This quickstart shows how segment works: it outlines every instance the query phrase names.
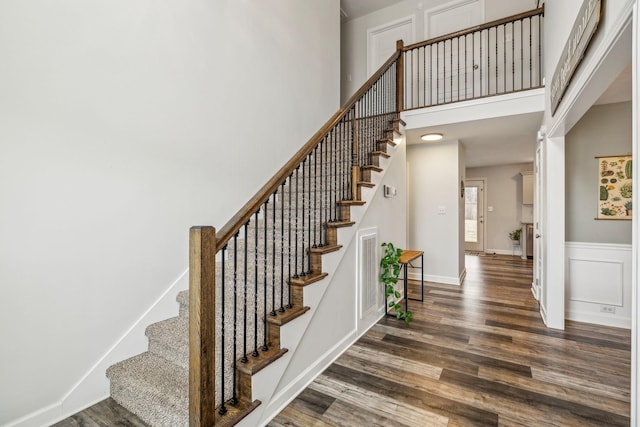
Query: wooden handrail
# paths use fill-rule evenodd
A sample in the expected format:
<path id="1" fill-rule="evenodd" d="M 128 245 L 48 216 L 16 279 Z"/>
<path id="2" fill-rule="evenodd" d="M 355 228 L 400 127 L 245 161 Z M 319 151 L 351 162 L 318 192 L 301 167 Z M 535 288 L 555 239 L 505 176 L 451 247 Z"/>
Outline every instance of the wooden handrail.
<path id="1" fill-rule="evenodd" d="M 507 17 L 482 24 L 463 30 L 444 35 L 403 47 L 403 52 L 409 51 L 418 48 L 451 39 L 460 37 L 511 22 L 539 15 L 544 15 L 544 4 L 542 7 L 529 11 Z"/>
<path id="2" fill-rule="evenodd" d="M 401 56 L 398 49 L 383 65 L 380 69 L 367 80 L 354 94 L 326 123 L 320 130 L 316 132 L 306 144 L 272 177 L 216 234 L 216 248 L 222 248 L 231 239 L 259 208 L 294 171 L 332 129 L 343 119 L 346 114 L 356 103 L 376 82 L 391 66 Z"/>

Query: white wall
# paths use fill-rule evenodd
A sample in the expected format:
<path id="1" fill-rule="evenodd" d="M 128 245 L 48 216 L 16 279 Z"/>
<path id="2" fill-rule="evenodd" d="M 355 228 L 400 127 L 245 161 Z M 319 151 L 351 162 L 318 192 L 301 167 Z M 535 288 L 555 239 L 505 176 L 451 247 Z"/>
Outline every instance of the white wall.
<path id="1" fill-rule="evenodd" d="M 631 115 L 631 102 L 593 106 L 572 129 L 565 137 L 566 160 L 566 185 L 566 211 L 565 216 L 566 240 L 570 242 L 590 242 L 631 244 L 631 221 L 619 220 L 596 220 L 598 197 L 596 193 L 599 188 L 597 172 L 598 163 L 595 156 L 619 155 L 631 153 L 631 134 L 632 130 Z"/>
<path id="2" fill-rule="evenodd" d="M 464 266 L 461 262 L 460 251 L 464 252 L 464 245 L 461 245 L 460 226 L 461 217 L 460 210 L 464 210 L 460 200 L 460 180 L 464 175 L 464 168 L 460 169 L 459 156 L 464 156 L 461 145 L 457 140 L 437 143 L 410 145 L 407 151 L 407 156 L 409 175 L 409 229 L 408 242 L 409 248 L 424 251 L 425 279 L 437 282 L 459 284 L 461 274 L 464 270 Z"/>
<path id="3" fill-rule="evenodd" d="M 189 226 L 203 224 L 221 226 L 337 109 L 339 102 L 339 0 L 260 2 L 153 1 L 125 2 L 30 1 L 8 0 L 0 4 L 0 55 L 5 65 L 0 68 L 0 277 L 4 303 L 0 315 L 0 426 L 40 410 L 57 409 L 57 415 L 77 410 L 64 402 L 90 369 L 169 286 L 186 287 Z M 85 405 L 105 395 L 108 384 L 105 377 L 99 386 L 81 395 Z M 147 343 L 141 332 L 132 353 Z"/>
<path id="4" fill-rule="evenodd" d="M 401 19 L 413 16 L 415 24 L 415 40 L 409 42 L 405 40 L 406 45 L 424 40 L 424 22 L 425 2 L 421 0 L 405 0 L 396 4 L 361 17 L 343 22 L 341 26 L 341 94 L 342 102 L 346 101 L 367 79 L 367 31 Z M 485 18 L 486 22 L 530 10 L 535 8 L 535 0 L 484 0 L 485 8 Z M 433 0 L 428 2 L 428 9 L 452 2 L 448 0 Z"/>
<path id="5" fill-rule="evenodd" d="M 511 255 L 514 249 L 508 235 L 512 231 L 522 227 L 522 215 L 531 216 L 532 205 L 522 205 L 522 177 L 519 172 L 533 170 L 533 165 L 528 163 L 476 168 L 468 168 L 466 172 L 468 180 L 486 178 L 485 193 L 485 251 L 489 253 L 507 254 Z M 488 207 L 493 207 L 493 211 L 488 211 Z"/>

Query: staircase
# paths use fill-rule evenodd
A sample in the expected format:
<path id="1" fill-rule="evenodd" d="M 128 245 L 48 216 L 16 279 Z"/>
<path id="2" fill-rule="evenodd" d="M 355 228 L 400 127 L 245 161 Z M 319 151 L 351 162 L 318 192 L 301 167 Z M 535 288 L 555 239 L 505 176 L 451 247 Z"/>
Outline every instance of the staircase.
<path id="1" fill-rule="evenodd" d="M 394 134 L 399 134 L 404 123 L 399 119 L 400 111 L 535 88 L 540 85 L 541 65 L 540 32 L 543 8 L 405 47 L 399 40 L 396 52 L 310 140 L 302 147 L 228 223 L 217 232 L 211 227 L 192 227 L 190 231 L 190 290 L 178 294 L 179 316 L 150 325 L 146 331 L 149 341 L 148 351 L 113 365 L 106 371 L 111 383 L 111 397 L 152 426 L 196 426 L 229 425 L 257 423 L 256 407 L 273 404 L 273 396 L 286 369 L 288 356 L 295 352 L 310 321 L 311 306 L 321 302 L 321 293 L 304 291 L 320 287 L 328 274 L 323 268 L 323 256 L 340 251 L 339 230 L 355 225 L 350 208 L 366 204 L 363 188 L 373 188 L 394 145 Z M 444 75 L 431 58 L 432 51 L 440 53 L 440 45 L 454 46 L 454 38 L 459 51 L 450 50 L 448 74 Z M 520 32 L 517 49 L 515 39 L 493 37 L 496 46 L 489 46 L 490 34 L 516 34 Z M 469 79 L 451 73 L 461 67 L 472 69 Z M 472 45 L 467 64 L 467 40 L 477 41 L 479 50 Z M 315 295 L 313 301 L 305 300 L 305 295 Z M 266 381 L 261 372 L 272 380 Z"/>
<path id="2" fill-rule="evenodd" d="M 227 363 L 216 376 L 216 425 L 235 425 L 261 403 L 252 397 L 252 377 L 286 354 L 289 349 L 281 347 L 281 329 L 307 313 L 311 309 L 304 304 L 304 288 L 324 279 L 327 275 L 322 269 L 322 256 L 341 249 L 337 229 L 355 225 L 351 218 L 351 207 L 364 205 L 361 188 L 373 188 L 374 174 L 383 173 L 382 162 L 391 156 L 390 149 L 395 146 L 394 133 L 399 133 L 402 123 L 394 112 L 383 119 L 387 125 L 376 133 L 374 123 L 363 119 L 360 123 L 360 133 L 370 133 L 369 153 L 361 157 L 368 163 L 359 167 L 360 175 L 354 185 L 345 178 L 352 175 L 350 156 L 331 155 L 327 158 L 317 150 L 305 159 L 307 165 L 292 174 L 279 186 L 277 191 L 227 243 L 216 259 L 216 298 L 223 300 L 225 313 L 236 313 L 235 320 L 247 318 L 245 335 L 249 346 L 244 360 L 244 344 L 226 339 L 224 344 L 216 339 L 216 355 L 221 356 L 224 347 L 225 352 L 238 355 L 234 363 Z M 106 371 L 111 383 L 111 397 L 152 426 L 189 426 L 189 290 L 178 293 L 179 315 L 151 325 L 145 330 L 149 341 L 148 351 L 113 365 Z M 222 303 L 217 303 L 216 323 L 221 325 L 219 332 L 231 336 L 237 327 L 232 320 L 222 323 Z M 327 176 L 339 176 L 347 187 L 326 189 L 323 182 Z M 256 326 L 263 318 L 267 321 L 263 331 Z M 251 305 L 261 305 L 255 313 L 251 309 Z M 239 283 L 245 288 L 238 291 Z"/>

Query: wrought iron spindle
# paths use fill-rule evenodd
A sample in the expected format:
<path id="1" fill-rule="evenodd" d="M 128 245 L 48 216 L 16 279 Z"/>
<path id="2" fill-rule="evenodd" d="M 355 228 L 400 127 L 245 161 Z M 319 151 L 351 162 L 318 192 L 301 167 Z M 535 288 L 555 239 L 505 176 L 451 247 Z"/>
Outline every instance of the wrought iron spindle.
<path id="1" fill-rule="evenodd" d="M 529 88 L 533 88 L 532 79 L 532 17 L 528 18 L 529 24 L 529 47 L 528 51 L 529 55 Z"/>
<path id="2" fill-rule="evenodd" d="M 312 174 L 311 155 L 310 153 L 304 161 L 308 161 L 307 169 L 308 179 L 307 189 L 308 193 L 306 210 L 307 214 L 308 233 L 307 242 L 303 239 L 304 248 L 303 249 L 303 257 L 306 252 L 306 258 L 308 266 L 306 273 L 311 275 L 311 253 L 309 252 L 311 247 L 312 234 L 313 230 L 311 222 L 312 215 L 311 211 L 312 207 L 312 186 Z"/>
<path id="3" fill-rule="evenodd" d="M 272 300 L 270 316 L 276 317 L 275 305 L 276 306 L 275 300 L 276 290 L 276 217 L 277 195 L 277 188 L 271 197 L 273 197 L 272 216 L 272 233 L 271 237 L 272 249 L 271 253 L 272 257 L 271 262 L 271 275 L 272 273 L 271 282 L 271 292 Z"/>
<path id="4" fill-rule="evenodd" d="M 285 209 L 285 190 L 284 192 L 285 185 L 285 181 L 281 182 L 281 187 L 280 218 L 280 225 L 281 223 L 280 231 L 281 235 L 280 256 L 280 305 L 279 312 L 285 312 L 284 303 L 284 288 L 285 284 L 284 267 L 285 238 L 284 233 L 285 235 L 284 213 Z"/>
<path id="5" fill-rule="evenodd" d="M 254 216 L 254 349 L 252 353 L 253 357 L 259 357 L 258 346 L 258 313 L 259 309 L 258 302 L 258 284 L 259 280 L 258 273 L 258 254 L 259 250 L 258 245 L 258 232 L 259 230 L 258 223 L 260 209 L 258 209 Z M 266 336 L 266 330 L 265 333 Z"/>
<path id="6" fill-rule="evenodd" d="M 264 339 L 262 347 L 262 351 L 264 352 L 268 351 L 267 332 L 267 314 L 268 310 L 267 305 L 267 298 L 268 276 L 267 278 L 268 265 L 267 261 L 268 257 L 268 241 L 267 237 L 268 225 L 268 207 L 269 199 L 267 198 L 264 203 L 264 209 L 263 207 L 264 216 L 263 239 L 263 297 L 264 309 L 263 313 Z"/>
<path id="7" fill-rule="evenodd" d="M 248 249 L 248 221 L 244 225 L 244 246 L 243 269 L 244 276 L 243 301 L 243 354 L 241 360 L 242 363 L 248 363 L 247 353 L 248 355 L 247 340 L 247 298 L 248 284 L 247 279 L 248 273 L 247 269 Z"/>
<path id="8" fill-rule="evenodd" d="M 298 267 L 298 235 L 299 237 L 298 230 L 299 207 L 298 203 L 299 195 L 298 193 L 299 189 L 298 184 L 299 186 L 299 165 L 295 171 L 295 195 L 296 193 L 295 200 L 295 254 L 294 258 L 295 270 L 294 278 L 300 278 Z"/>
<path id="9" fill-rule="evenodd" d="M 226 318 L 225 313 L 225 266 L 227 245 L 224 245 L 221 251 L 221 328 L 221 366 L 220 373 L 221 395 L 221 404 L 217 412 L 221 415 L 225 415 L 227 411 L 225 400 L 225 386 L 224 388 L 225 380 L 225 322 Z"/>
<path id="10" fill-rule="evenodd" d="M 318 162 L 318 146 L 315 146 L 313 152 L 313 185 L 312 189 L 313 193 L 313 229 L 312 227 L 313 241 L 312 248 L 318 248 L 317 239 L 317 218 L 318 198 L 318 194 L 316 190 L 317 179 L 318 175 L 318 168 L 317 170 Z"/>
<path id="11" fill-rule="evenodd" d="M 305 267 L 305 251 L 306 253 L 305 240 L 306 236 L 305 235 L 305 211 L 307 208 L 306 201 L 307 203 L 306 182 L 306 174 L 307 158 L 305 158 L 302 163 L 302 198 L 301 202 L 302 208 L 301 212 L 298 214 L 302 217 L 301 236 L 301 276 L 306 276 Z"/>
<path id="12" fill-rule="evenodd" d="M 233 386 L 233 394 L 230 403 L 233 406 L 237 405 L 238 401 L 237 396 L 237 374 L 236 376 L 237 368 L 237 315 L 238 317 L 237 308 L 237 280 L 238 282 L 237 273 L 237 256 L 238 258 L 237 248 L 238 232 L 234 236 L 234 250 L 233 273 L 233 287 L 234 291 L 233 306 L 233 378 L 232 382 Z"/>

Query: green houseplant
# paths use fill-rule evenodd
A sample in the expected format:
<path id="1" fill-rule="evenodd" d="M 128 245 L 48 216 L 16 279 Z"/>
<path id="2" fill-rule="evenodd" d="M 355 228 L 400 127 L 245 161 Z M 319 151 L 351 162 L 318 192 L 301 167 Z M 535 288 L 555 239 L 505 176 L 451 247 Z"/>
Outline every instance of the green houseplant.
<path id="1" fill-rule="evenodd" d="M 510 232 L 509 233 L 509 238 L 513 241 L 520 241 L 521 233 L 521 229 L 517 229 Z"/>
<path id="2" fill-rule="evenodd" d="M 411 322 L 413 313 L 408 310 L 404 312 L 400 304 L 402 294 L 396 290 L 394 286 L 398 283 L 398 277 L 401 269 L 400 258 L 403 249 L 396 248 L 392 243 L 382 243 L 382 247 L 386 249 L 380 263 L 381 272 L 380 273 L 380 279 L 383 283 L 385 287 L 385 303 L 396 312 L 396 317 L 403 320 L 408 324 Z"/>

